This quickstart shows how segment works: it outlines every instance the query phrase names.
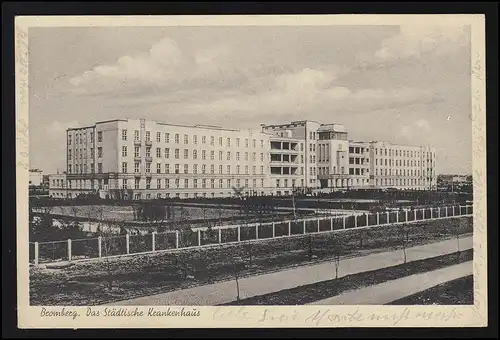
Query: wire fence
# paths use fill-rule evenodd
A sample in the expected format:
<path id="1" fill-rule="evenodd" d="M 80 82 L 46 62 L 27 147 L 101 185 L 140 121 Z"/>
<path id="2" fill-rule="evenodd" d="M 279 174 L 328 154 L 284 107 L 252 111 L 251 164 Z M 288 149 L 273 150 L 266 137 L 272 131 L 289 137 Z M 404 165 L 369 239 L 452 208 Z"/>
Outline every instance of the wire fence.
<path id="1" fill-rule="evenodd" d="M 367 228 L 400 223 L 405 223 L 469 215 L 473 215 L 473 205 L 463 206 L 453 206 L 406 210 L 401 210 L 378 213 L 361 213 L 353 215 L 320 217 L 298 220 L 294 220 L 203 228 L 183 229 L 159 233 L 155 232 L 143 235 L 124 235 L 46 242 L 29 242 L 29 261 L 37 266 L 41 263 L 51 263 L 65 261 L 72 261 L 164 251 L 209 246 L 215 244 L 235 243 L 261 240 L 315 233 L 322 233 L 357 228 Z"/>

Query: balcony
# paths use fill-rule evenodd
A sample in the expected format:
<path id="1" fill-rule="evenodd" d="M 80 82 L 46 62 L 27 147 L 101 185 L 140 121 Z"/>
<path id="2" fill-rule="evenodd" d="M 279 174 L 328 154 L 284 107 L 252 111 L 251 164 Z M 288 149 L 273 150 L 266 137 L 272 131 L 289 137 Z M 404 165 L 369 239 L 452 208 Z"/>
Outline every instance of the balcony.
<path id="1" fill-rule="evenodd" d="M 147 177 L 152 177 L 152 173 L 150 172 L 146 172 L 145 175 Z"/>
<path id="2" fill-rule="evenodd" d="M 137 172 L 135 173 L 134 174 L 135 179 L 136 178 L 140 178 L 141 177 L 141 173 Z"/>
<path id="3" fill-rule="evenodd" d="M 146 156 L 145 159 L 146 162 L 152 162 L 152 157 L 150 156 Z"/>
<path id="4" fill-rule="evenodd" d="M 140 162 L 141 161 L 141 157 L 139 156 L 135 156 L 134 159 L 135 162 Z"/>
<path id="5" fill-rule="evenodd" d="M 136 145 L 140 146 L 141 145 L 141 141 L 139 140 L 134 140 L 134 145 Z"/>
<path id="6" fill-rule="evenodd" d="M 152 141 L 150 140 L 146 140 L 145 143 L 146 146 L 152 146 Z"/>

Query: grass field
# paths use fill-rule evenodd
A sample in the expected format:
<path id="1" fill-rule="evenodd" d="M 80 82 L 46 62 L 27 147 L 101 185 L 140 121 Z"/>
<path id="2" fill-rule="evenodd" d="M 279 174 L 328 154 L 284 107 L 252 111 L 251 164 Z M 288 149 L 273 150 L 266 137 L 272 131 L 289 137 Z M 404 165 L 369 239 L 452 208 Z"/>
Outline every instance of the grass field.
<path id="1" fill-rule="evenodd" d="M 390 305 L 470 305 L 474 304 L 473 285 L 473 274 L 465 277 L 444 283 L 424 291 L 390 303 Z"/>
<path id="2" fill-rule="evenodd" d="M 341 256 L 357 256 L 375 252 L 401 248 L 403 236 L 401 226 L 392 225 L 372 229 L 358 230 L 352 229 L 337 233 L 313 234 L 291 238 L 274 239 L 268 241 L 185 251 L 177 253 L 160 253 L 117 258 L 92 262 L 74 263 L 71 267 L 58 269 L 30 268 L 30 300 L 32 305 L 94 305 L 119 300 L 154 294 L 233 278 L 235 270 L 240 276 L 266 272 L 308 263 L 326 260 L 333 256 L 333 240 L 341 245 Z M 408 225 L 408 247 L 454 237 L 457 224 L 461 225 L 461 234 L 472 233 L 472 218 L 464 217 L 459 219 L 437 220 Z"/>

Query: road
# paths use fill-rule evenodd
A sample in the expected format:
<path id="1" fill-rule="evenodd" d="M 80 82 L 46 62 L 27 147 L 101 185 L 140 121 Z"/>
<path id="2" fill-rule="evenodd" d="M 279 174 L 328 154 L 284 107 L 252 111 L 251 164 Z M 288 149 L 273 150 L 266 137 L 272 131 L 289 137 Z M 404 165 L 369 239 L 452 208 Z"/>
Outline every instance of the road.
<path id="1" fill-rule="evenodd" d="M 239 279 L 240 295 L 241 299 L 270 293 L 332 279 L 334 275 L 334 265 L 330 262 L 319 263 L 319 264 L 303 266 Z M 227 281 L 159 294 L 111 303 L 106 305 L 127 305 L 131 306 L 152 305 L 217 305 L 226 303 L 236 300 L 236 294 L 237 290 L 235 280 Z M 403 263 L 403 250 L 396 250 L 364 256 L 345 259 L 340 261 L 339 272 L 339 277 L 362 272 L 380 269 Z M 452 239 L 433 243 L 407 248 L 407 261 L 415 261 L 456 252 L 457 248 L 457 239 Z M 460 250 L 473 249 L 472 236 L 460 239 Z"/>
<path id="2" fill-rule="evenodd" d="M 428 289 L 443 283 L 467 276 L 472 274 L 473 270 L 473 262 L 469 261 L 464 263 L 424 273 L 417 274 L 371 286 L 348 292 L 336 296 L 311 303 L 313 305 L 383 305 Z"/>

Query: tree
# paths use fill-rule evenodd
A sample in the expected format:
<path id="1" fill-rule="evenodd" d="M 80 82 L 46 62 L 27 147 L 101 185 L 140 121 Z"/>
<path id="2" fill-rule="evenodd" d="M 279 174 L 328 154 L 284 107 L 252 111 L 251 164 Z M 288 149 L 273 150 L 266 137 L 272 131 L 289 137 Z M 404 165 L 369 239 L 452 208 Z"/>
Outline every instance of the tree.
<path id="1" fill-rule="evenodd" d="M 244 269 L 244 262 L 238 257 L 231 257 L 232 261 L 232 270 L 236 285 L 236 300 L 239 305 L 240 301 L 240 288 L 239 284 L 240 272 L 243 267 Z"/>
<path id="2" fill-rule="evenodd" d="M 340 265 L 340 258 L 342 250 L 340 241 L 336 237 L 335 233 L 331 233 L 332 237 L 333 261 L 335 272 L 335 280 L 339 279 L 338 278 L 338 273 Z"/>
<path id="3" fill-rule="evenodd" d="M 403 254 L 404 262 L 406 265 L 407 261 L 407 255 L 406 248 L 407 250 L 407 245 L 409 242 L 409 228 L 407 224 L 403 224 L 401 228 L 399 228 L 400 233 L 401 237 Z"/>

